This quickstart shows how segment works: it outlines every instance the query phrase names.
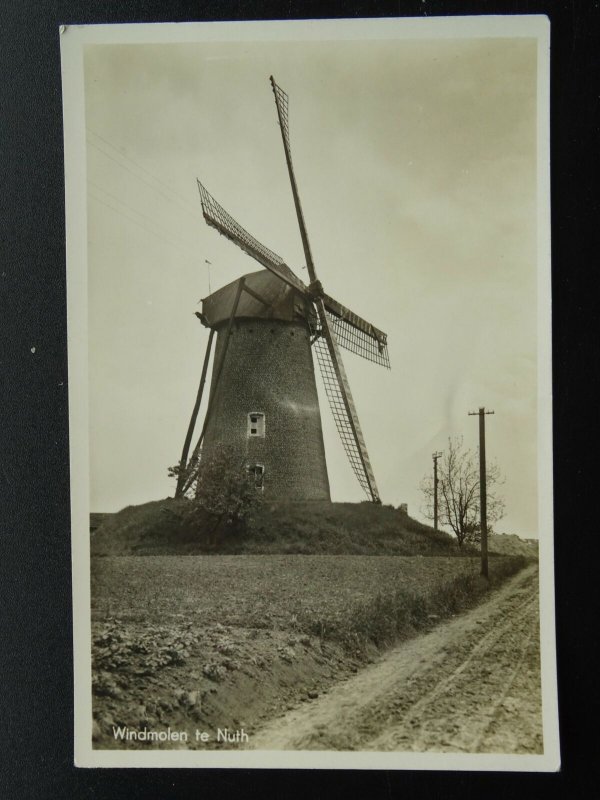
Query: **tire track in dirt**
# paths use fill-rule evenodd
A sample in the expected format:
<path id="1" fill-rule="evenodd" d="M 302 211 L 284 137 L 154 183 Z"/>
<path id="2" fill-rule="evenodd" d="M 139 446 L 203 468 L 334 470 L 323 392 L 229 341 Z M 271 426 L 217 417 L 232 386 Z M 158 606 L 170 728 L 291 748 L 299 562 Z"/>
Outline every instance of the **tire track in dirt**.
<path id="1" fill-rule="evenodd" d="M 252 747 L 259 749 L 298 749 L 537 753 L 542 751 L 538 592 L 537 567 L 532 565 L 510 580 L 479 607 L 425 634 L 397 647 L 378 662 L 333 689 L 329 695 L 271 722 L 252 737 Z"/>

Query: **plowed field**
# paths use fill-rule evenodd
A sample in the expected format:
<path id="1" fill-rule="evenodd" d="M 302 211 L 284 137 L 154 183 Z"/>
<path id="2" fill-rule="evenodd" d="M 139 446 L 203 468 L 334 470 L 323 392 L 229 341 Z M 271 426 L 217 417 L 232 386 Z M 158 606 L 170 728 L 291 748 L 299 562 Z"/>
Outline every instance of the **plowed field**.
<path id="1" fill-rule="evenodd" d="M 321 697 L 375 659 L 393 643 L 433 629 L 488 595 L 490 589 L 479 576 L 477 560 L 453 557 L 345 556 L 259 556 L 146 556 L 97 558 L 92 560 L 92 635 L 94 742 L 98 748 L 181 746 L 181 742 L 161 744 L 116 738 L 115 728 L 158 731 L 173 729 L 190 733 L 186 748 L 232 746 L 211 738 L 205 742 L 192 738 L 197 729 L 215 732 L 218 728 L 245 729 L 250 736 L 288 710 Z M 491 575 L 495 586 L 522 567 L 522 560 L 500 558 L 491 560 Z M 413 666 L 427 668 L 420 657 Z"/>

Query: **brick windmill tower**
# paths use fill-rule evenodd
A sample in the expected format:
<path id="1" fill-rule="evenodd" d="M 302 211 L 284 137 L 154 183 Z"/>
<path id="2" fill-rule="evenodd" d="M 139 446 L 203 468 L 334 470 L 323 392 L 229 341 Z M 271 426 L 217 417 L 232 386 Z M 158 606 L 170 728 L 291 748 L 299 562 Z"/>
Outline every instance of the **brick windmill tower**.
<path id="1" fill-rule="evenodd" d="M 312 352 L 315 351 L 329 404 L 348 459 L 364 492 L 372 502 L 381 502 L 340 353 L 339 345 L 373 362 L 390 368 L 386 335 L 328 295 L 317 278 L 292 165 L 288 124 L 288 96 L 270 77 L 310 282 L 308 286 L 296 276 L 282 258 L 252 237 L 216 201 L 198 180 L 203 215 L 207 223 L 240 247 L 264 267 L 229 284 L 204 299 L 200 320 L 210 331 L 197 398 L 183 448 L 176 495 L 182 495 L 192 483 L 202 461 L 224 445 L 236 452 L 254 477 L 256 486 L 272 498 L 312 500 L 330 499 L 329 486 Z M 207 374 L 215 333 L 216 341 L 209 398 L 204 422 L 192 455 L 188 457 Z"/>

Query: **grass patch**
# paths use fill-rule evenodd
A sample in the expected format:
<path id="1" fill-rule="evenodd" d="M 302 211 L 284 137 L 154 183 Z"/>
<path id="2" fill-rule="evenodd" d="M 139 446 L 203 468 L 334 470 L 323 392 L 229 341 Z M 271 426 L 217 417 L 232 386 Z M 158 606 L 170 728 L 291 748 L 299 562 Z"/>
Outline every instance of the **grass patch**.
<path id="1" fill-rule="evenodd" d="M 528 561 L 525 557 L 517 556 L 492 559 L 489 582 L 479 574 L 479 563 L 474 560 L 467 561 L 468 567 L 440 582 L 417 590 L 406 587 L 379 590 L 376 595 L 356 604 L 349 614 L 338 620 L 324 619 L 308 623 L 311 631 L 327 638 L 340 642 L 349 648 L 363 650 L 371 644 L 380 649 L 407 638 L 442 619 L 447 618 L 475 605 L 486 593 L 525 567 Z"/>

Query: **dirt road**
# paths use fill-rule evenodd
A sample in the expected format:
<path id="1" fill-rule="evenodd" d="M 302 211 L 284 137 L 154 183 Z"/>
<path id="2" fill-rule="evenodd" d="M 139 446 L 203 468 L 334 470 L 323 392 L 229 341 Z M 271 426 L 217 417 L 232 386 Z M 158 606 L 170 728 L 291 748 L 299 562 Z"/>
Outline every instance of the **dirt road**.
<path id="1" fill-rule="evenodd" d="M 270 722 L 252 737 L 251 746 L 256 749 L 286 749 L 535 753 L 542 753 L 541 696 L 539 653 L 538 572 L 533 565 L 519 573 L 477 608 L 440 626 L 431 632 L 400 645 L 382 659 L 302 708 Z"/>

